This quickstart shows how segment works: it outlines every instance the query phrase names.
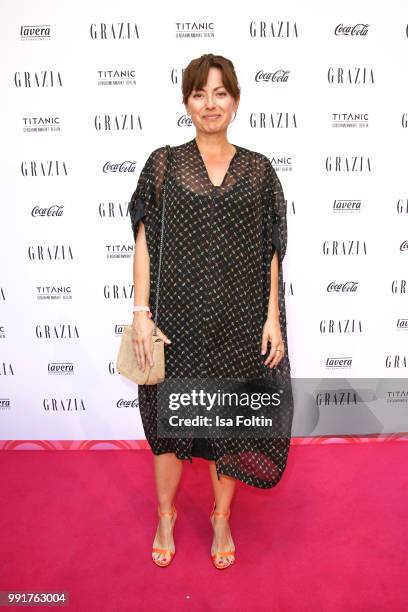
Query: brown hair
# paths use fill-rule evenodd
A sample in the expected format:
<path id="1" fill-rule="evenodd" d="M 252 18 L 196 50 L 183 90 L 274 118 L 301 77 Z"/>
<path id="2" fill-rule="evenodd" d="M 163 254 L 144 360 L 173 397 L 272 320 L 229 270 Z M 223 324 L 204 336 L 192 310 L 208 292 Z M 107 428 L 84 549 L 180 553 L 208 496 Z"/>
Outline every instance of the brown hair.
<path id="1" fill-rule="evenodd" d="M 215 67 L 220 69 L 222 73 L 222 78 L 224 86 L 233 98 L 237 100 L 240 94 L 240 89 L 233 63 L 228 59 L 220 55 L 209 54 L 205 54 L 198 58 L 192 60 L 184 70 L 182 80 L 182 85 L 183 103 L 187 106 L 187 101 L 193 90 L 201 89 L 206 84 L 210 67 Z"/>

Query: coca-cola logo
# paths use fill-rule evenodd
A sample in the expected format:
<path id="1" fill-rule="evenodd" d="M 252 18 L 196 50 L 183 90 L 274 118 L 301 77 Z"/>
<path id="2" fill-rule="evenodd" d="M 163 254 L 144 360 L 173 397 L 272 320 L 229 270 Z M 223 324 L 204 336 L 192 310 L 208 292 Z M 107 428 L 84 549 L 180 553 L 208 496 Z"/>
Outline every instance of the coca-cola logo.
<path id="1" fill-rule="evenodd" d="M 117 405 L 118 408 L 131 408 L 138 407 L 138 399 L 128 400 L 122 398 L 118 400 Z"/>
<path id="2" fill-rule="evenodd" d="M 333 281 L 327 286 L 327 292 L 356 292 L 358 287 L 358 281 L 349 281 L 342 283 L 337 283 Z"/>
<path id="3" fill-rule="evenodd" d="M 341 23 L 336 26 L 334 31 L 335 35 L 356 36 L 367 36 L 368 32 L 368 28 L 369 24 L 358 23 L 354 25 L 347 26 Z"/>
<path id="4" fill-rule="evenodd" d="M 404 240 L 401 244 L 400 246 L 400 250 L 403 251 L 404 251 L 408 250 L 408 240 Z"/>
<path id="5" fill-rule="evenodd" d="M 181 127 L 185 126 L 190 127 L 192 126 L 192 121 L 190 116 L 184 114 L 178 119 L 177 124 L 180 128 Z"/>
<path id="6" fill-rule="evenodd" d="M 31 214 L 33 217 L 42 216 L 40 217 L 51 216 L 62 216 L 63 212 L 63 206 L 59 205 L 53 205 L 47 208 L 40 208 L 39 206 L 35 206 L 32 210 Z"/>
<path id="7" fill-rule="evenodd" d="M 289 77 L 289 71 L 287 70 L 279 69 L 274 72 L 267 72 L 263 70 L 258 71 L 255 76 L 255 82 L 259 82 L 263 81 L 268 82 L 287 82 Z"/>
<path id="8" fill-rule="evenodd" d="M 117 172 L 121 173 L 126 172 L 134 172 L 136 168 L 136 162 L 129 161 L 125 161 L 118 163 L 116 163 L 109 161 L 103 165 L 103 173 L 113 172 Z"/>

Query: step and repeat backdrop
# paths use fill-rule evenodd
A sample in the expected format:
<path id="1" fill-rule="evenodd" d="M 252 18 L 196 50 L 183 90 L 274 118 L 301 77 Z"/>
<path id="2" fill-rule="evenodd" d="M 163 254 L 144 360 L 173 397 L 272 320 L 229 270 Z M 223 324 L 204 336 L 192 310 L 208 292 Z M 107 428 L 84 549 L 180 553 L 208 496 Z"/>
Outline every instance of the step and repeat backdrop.
<path id="1" fill-rule="evenodd" d="M 154 148 L 188 141 L 196 135 L 182 102 L 181 83 L 183 70 L 192 59 L 210 51 L 233 60 L 241 88 L 240 106 L 227 134 L 230 142 L 267 154 L 281 180 L 287 203 L 288 247 L 284 265 L 289 350 L 295 395 L 294 437 L 324 440 L 325 434 L 358 441 L 369 435 L 402 439 L 407 430 L 408 288 L 408 186 L 407 181 L 408 95 L 408 15 L 405 2 L 344 2 L 335 6 L 323 1 L 275 3 L 254 1 L 251 6 L 211 3 L 204 7 L 187 2 L 142 4 L 127 2 L 56 2 L 4 1 L 1 25 L 1 80 L 2 134 L 0 320 L 0 425 L 2 448 L 132 448 L 145 441 L 138 408 L 138 387 L 116 373 L 115 363 L 123 326 L 131 322 L 133 299 L 132 267 L 134 247 L 128 205 L 144 163 Z"/>

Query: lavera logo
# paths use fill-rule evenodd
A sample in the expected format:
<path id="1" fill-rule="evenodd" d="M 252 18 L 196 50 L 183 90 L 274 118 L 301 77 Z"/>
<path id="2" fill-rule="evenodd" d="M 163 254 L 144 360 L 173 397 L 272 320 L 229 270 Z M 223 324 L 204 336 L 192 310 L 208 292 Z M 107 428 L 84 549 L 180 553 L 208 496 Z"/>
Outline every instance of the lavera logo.
<path id="1" fill-rule="evenodd" d="M 344 25 L 342 22 L 335 27 L 334 32 L 336 36 L 342 35 L 347 36 L 368 36 L 368 30 L 369 24 L 358 23 L 354 25 Z"/>
<path id="2" fill-rule="evenodd" d="M 55 375 L 74 375 L 74 364 L 71 362 L 49 362 L 47 370 L 48 374 Z"/>
<path id="3" fill-rule="evenodd" d="M 20 28 L 20 36 L 21 40 L 46 40 L 50 39 L 50 35 L 51 27 L 50 25 L 21 25 Z"/>
<path id="4" fill-rule="evenodd" d="M 361 212 L 361 204 L 362 206 L 361 200 L 334 200 L 333 205 L 333 209 L 332 207 L 333 212 L 350 212 L 352 213 L 357 212 Z"/>
<path id="5" fill-rule="evenodd" d="M 63 209 L 64 209 L 63 205 L 52 205 L 47 208 L 40 208 L 38 205 L 33 208 L 31 212 L 31 216 L 36 217 L 44 217 L 63 216 Z"/>
<path id="6" fill-rule="evenodd" d="M 255 75 L 255 82 L 287 82 L 289 79 L 289 74 L 290 74 L 289 70 L 278 69 L 273 72 L 268 72 L 264 70 L 259 70 Z"/>
<path id="7" fill-rule="evenodd" d="M 348 356 L 343 357 L 327 357 L 325 365 L 326 369 L 334 370 L 345 369 L 350 369 L 352 366 L 352 357 Z"/>
<path id="8" fill-rule="evenodd" d="M 103 168 L 103 173 L 124 173 L 129 172 L 127 173 L 135 172 L 136 166 L 136 162 L 128 160 L 120 162 L 116 162 L 108 161 L 104 163 Z"/>

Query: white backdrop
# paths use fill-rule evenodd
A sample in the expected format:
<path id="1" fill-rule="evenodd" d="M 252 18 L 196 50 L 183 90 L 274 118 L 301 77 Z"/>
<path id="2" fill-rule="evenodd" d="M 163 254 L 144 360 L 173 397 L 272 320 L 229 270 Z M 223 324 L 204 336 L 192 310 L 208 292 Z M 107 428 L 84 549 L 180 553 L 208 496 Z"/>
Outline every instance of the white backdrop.
<path id="1" fill-rule="evenodd" d="M 122 326 L 131 321 L 133 240 L 127 206 L 142 166 L 153 148 L 188 141 L 196 134 L 182 105 L 181 72 L 191 59 L 209 51 L 232 59 L 241 85 L 241 103 L 228 135 L 230 142 L 267 154 L 278 173 L 287 199 L 289 236 L 285 267 L 289 354 L 294 378 L 362 377 L 401 378 L 398 386 L 403 395 L 407 370 L 408 193 L 407 184 L 407 10 L 404 2 L 300 2 L 206 3 L 206 9 L 190 2 L 163 3 L 19 1 L 2 2 L 1 40 L 2 171 L 0 309 L 0 420 L 2 440 L 143 440 L 144 436 L 137 406 L 137 387 L 116 373 L 115 364 Z M 406 431 L 406 400 L 400 404 L 394 431 Z M 383 406 L 382 428 L 392 416 L 389 406 Z M 297 398 L 296 414 L 304 408 Z"/>

